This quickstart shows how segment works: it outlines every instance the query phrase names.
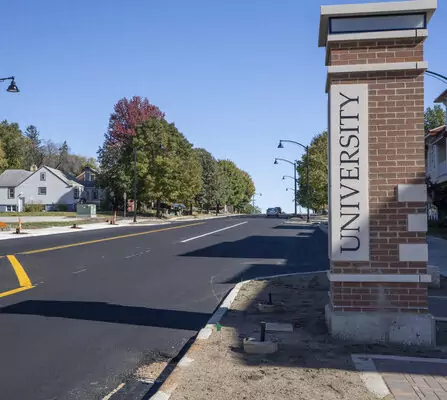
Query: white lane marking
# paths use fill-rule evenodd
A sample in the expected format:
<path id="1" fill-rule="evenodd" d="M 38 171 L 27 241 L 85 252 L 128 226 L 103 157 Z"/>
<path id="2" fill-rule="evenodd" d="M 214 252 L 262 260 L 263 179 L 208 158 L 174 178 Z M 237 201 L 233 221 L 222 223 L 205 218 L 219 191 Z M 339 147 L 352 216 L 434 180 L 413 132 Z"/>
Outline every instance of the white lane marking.
<path id="1" fill-rule="evenodd" d="M 87 271 L 87 268 L 86 268 L 76 271 L 71 272 L 74 274 L 76 274 L 81 273 Z"/>
<path id="2" fill-rule="evenodd" d="M 141 256 L 150 252 L 151 250 L 149 249 L 143 252 L 136 253 L 125 257 L 125 259 L 129 259 L 134 257 Z"/>
<path id="3" fill-rule="evenodd" d="M 247 223 L 249 221 L 246 221 L 241 223 L 227 227 L 214 231 L 204 234 L 194 237 L 183 240 L 181 243 L 184 243 L 197 239 L 210 235 L 236 227 Z"/>

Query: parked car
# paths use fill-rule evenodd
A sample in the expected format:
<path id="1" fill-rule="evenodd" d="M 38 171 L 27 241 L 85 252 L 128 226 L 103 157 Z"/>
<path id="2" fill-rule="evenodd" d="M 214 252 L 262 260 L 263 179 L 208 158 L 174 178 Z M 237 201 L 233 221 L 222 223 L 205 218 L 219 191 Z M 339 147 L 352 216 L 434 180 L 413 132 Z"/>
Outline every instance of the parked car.
<path id="1" fill-rule="evenodd" d="M 276 217 L 278 218 L 281 212 L 279 208 L 278 207 L 274 207 L 272 208 L 268 208 L 266 213 L 266 217 Z"/>

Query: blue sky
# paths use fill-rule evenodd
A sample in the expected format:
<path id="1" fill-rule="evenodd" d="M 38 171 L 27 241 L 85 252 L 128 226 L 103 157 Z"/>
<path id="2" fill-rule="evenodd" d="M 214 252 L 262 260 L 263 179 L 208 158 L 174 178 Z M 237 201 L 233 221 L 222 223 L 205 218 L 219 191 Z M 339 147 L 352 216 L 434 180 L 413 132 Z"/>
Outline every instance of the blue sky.
<path id="1" fill-rule="evenodd" d="M 102 141 L 114 103 L 122 97 L 145 96 L 162 109 L 195 146 L 207 148 L 215 157 L 231 159 L 253 177 L 258 191 L 264 195 L 256 200 L 261 207 L 280 206 L 287 211 L 293 211 L 293 193 L 285 188 L 294 186 L 292 180 L 281 181 L 282 175 L 294 173 L 289 164 L 272 165 L 275 157 L 293 159 L 302 156 L 300 147 L 288 146 L 282 150 L 276 148 L 279 139 L 291 139 L 307 144 L 313 135 L 327 128 L 327 101 L 325 91 L 324 49 L 317 47 L 320 4 L 356 3 L 361 1 L 233 0 L 218 1 L 202 0 L 88 0 L 66 1 L 4 0 L 0 42 L 2 51 L 0 76 L 15 75 L 21 94 L 15 95 L 4 92 L 7 86 L 4 82 L 0 92 L 0 118 L 18 122 L 23 129 L 30 124 L 36 125 L 44 138 L 50 138 L 57 142 L 67 140 L 73 152 L 94 157 Z M 441 3 L 430 25 L 425 56 L 431 70 L 447 75 L 443 21 L 447 20 L 447 6 Z M 442 82 L 426 77 L 426 104 L 431 105 L 433 99 L 446 88 Z"/>

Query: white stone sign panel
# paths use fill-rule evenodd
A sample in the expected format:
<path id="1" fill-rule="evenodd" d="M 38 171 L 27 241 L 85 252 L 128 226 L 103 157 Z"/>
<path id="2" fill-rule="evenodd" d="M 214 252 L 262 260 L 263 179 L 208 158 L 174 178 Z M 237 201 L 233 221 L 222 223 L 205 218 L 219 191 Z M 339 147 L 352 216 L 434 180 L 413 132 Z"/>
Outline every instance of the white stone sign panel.
<path id="1" fill-rule="evenodd" d="M 369 181 L 368 150 L 368 84 L 363 84 L 331 85 L 329 96 L 329 163 L 330 239 L 330 257 L 332 261 L 369 261 L 370 257 L 369 228 Z"/>

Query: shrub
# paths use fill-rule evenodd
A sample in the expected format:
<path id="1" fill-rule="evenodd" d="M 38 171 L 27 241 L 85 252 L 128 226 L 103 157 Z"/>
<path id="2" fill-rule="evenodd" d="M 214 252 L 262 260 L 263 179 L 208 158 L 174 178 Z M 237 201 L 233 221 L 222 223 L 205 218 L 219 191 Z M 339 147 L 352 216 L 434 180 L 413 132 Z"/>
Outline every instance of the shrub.
<path id="1" fill-rule="evenodd" d="M 43 204 L 26 204 L 25 207 L 25 212 L 33 212 L 31 213 L 43 212 L 45 208 Z"/>
<path id="2" fill-rule="evenodd" d="M 57 204 L 56 207 L 56 211 L 64 212 L 68 211 L 68 206 L 65 204 Z"/>

